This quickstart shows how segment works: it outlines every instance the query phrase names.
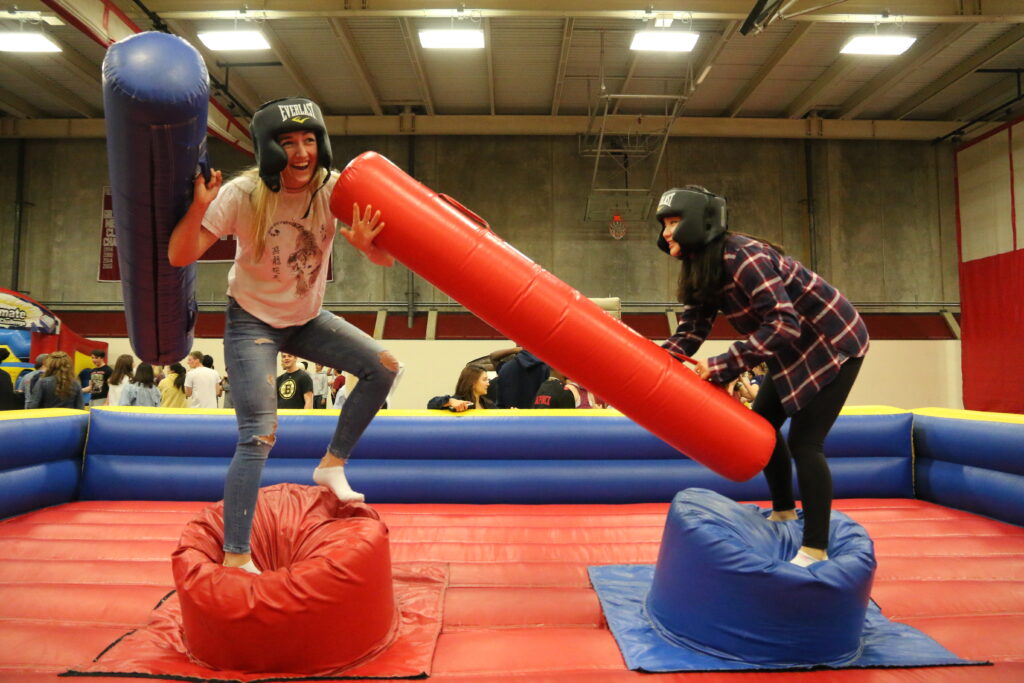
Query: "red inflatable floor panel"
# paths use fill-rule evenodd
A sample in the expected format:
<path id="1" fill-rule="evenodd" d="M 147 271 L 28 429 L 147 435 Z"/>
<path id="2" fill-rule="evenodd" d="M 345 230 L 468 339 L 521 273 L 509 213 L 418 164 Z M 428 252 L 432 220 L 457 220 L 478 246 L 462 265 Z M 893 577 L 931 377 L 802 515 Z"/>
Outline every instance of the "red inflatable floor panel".
<path id="1" fill-rule="evenodd" d="M 568 506 L 377 505 L 390 527 L 393 561 L 449 564 L 443 629 L 434 655 L 432 681 L 485 680 L 603 682 L 654 680 L 778 682 L 786 680 L 873 683 L 943 683 L 987 681 L 1024 681 L 1024 528 L 915 500 L 843 500 L 835 505 L 864 525 L 875 540 L 879 563 L 873 596 L 887 616 L 920 629 L 962 657 L 991 660 L 993 667 L 830 671 L 802 673 L 686 674 L 651 675 L 627 671 L 586 577 L 587 564 L 655 563 L 667 506 L 663 504 Z M 173 588 L 169 558 L 183 526 L 205 503 L 144 502 L 81 502 L 45 509 L 0 522 L 0 682 L 22 683 L 54 682 L 60 672 L 85 665 L 128 630 L 144 625 L 157 602 Z"/>

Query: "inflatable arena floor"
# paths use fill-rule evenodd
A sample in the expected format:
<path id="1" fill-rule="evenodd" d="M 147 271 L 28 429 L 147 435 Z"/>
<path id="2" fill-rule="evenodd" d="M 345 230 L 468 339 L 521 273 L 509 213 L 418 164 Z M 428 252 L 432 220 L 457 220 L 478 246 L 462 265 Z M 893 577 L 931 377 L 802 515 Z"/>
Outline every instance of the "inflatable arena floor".
<path id="1" fill-rule="evenodd" d="M 869 532 L 878 564 L 871 595 L 887 619 L 915 628 L 973 666 L 648 674 L 629 670 L 587 573 L 590 566 L 656 564 L 670 500 L 677 490 L 701 486 L 738 500 L 765 500 L 761 478 L 736 485 L 675 454 L 624 418 L 603 411 L 535 416 L 494 414 L 466 418 L 418 413 L 382 414 L 367 433 L 350 465 L 350 477 L 387 524 L 392 565 L 397 574 L 435 566 L 445 576 L 434 632 L 432 648 L 419 674 L 440 681 L 810 680 L 833 681 L 1024 681 L 1024 421 L 1017 417 L 951 410 L 847 409 L 825 445 L 835 475 L 836 506 Z M 89 414 L 72 411 L 29 411 L 0 417 L 0 572 L 0 681 L 51 681 L 70 671 L 102 680 L 173 677 L 151 673 L 161 665 L 124 655 L 105 672 L 102 663 L 149 626 L 174 589 L 170 558 L 187 523 L 218 498 L 235 431 L 231 412 L 98 409 Z M 337 414 L 285 413 L 263 484 L 305 482 Z M 239 680 L 192 668 L 176 680 Z M 373 676 L 409 675 L 400 669 Z"/>

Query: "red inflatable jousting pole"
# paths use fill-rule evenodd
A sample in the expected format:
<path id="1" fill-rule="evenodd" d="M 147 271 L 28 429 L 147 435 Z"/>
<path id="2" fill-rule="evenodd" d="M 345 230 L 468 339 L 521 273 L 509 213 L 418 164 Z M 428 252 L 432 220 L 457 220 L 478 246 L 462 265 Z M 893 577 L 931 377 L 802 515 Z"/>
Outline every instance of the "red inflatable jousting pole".
<path id="1" fill-rule="evenodd" d="M 499 331 L 607 401 L 630 418 L 688 456 L 733 481 L 744 481 L 763 470 L 776 441 L 771 425 L 721 390 L 700 379 L 663 349 L 604 312 L 598 306 L 499 238 L 484 220 L 451 198 L 432 191 L 376 152 L 367 152 L 354 159 L 341 175 L 330 201 L 332 213 L 345 223 L 351 222 L 353 203 L 379 209 L 386 225 L 374 243 Z"/>

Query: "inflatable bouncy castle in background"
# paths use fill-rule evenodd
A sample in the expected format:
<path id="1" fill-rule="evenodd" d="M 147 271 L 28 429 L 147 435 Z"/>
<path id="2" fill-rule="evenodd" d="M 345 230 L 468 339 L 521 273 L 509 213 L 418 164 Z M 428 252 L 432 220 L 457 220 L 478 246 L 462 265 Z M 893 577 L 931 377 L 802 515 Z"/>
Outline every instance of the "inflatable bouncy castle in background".
<path id="1" fill-rule="evenodd" d="M 34 360 L 39 354 L 63 350 L 73 359 L 75 374 L 91 366 L 90 354 L 94 350 L 107 351 L 108 343 L 88 339 L 77 334 L 61 322 L 54 313 L 38 302 L 20 293 L 0 288 L 0 348 L 7 348 L 11 353 L 2 366 L 15 383 L 19 376 L 33 368 Z"/>

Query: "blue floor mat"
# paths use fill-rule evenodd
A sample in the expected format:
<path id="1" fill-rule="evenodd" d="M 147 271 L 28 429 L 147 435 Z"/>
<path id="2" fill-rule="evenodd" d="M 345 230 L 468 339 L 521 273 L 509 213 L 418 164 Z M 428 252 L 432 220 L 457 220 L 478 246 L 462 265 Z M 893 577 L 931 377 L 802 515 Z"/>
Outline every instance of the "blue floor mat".
<path id="1" fill-rule="evenodd" d="M 841 666 L 776 667 L 723 658 L 673 643 L 662 636 L 646 614 L 645 600 L 654 575 L 654 565 L 608 565 L 588 567 L 591 581 L 598 595 L 607 621 L 629 669 L 654 673 L 679 672 L 778 670 L 806 670 L 822 668 L 842 669 L 986 665 L 990 663 L 962 659 L 923 633 L 909 626 L 888 620 L 873 601 L 868 605 L 860 656 Z"/>

